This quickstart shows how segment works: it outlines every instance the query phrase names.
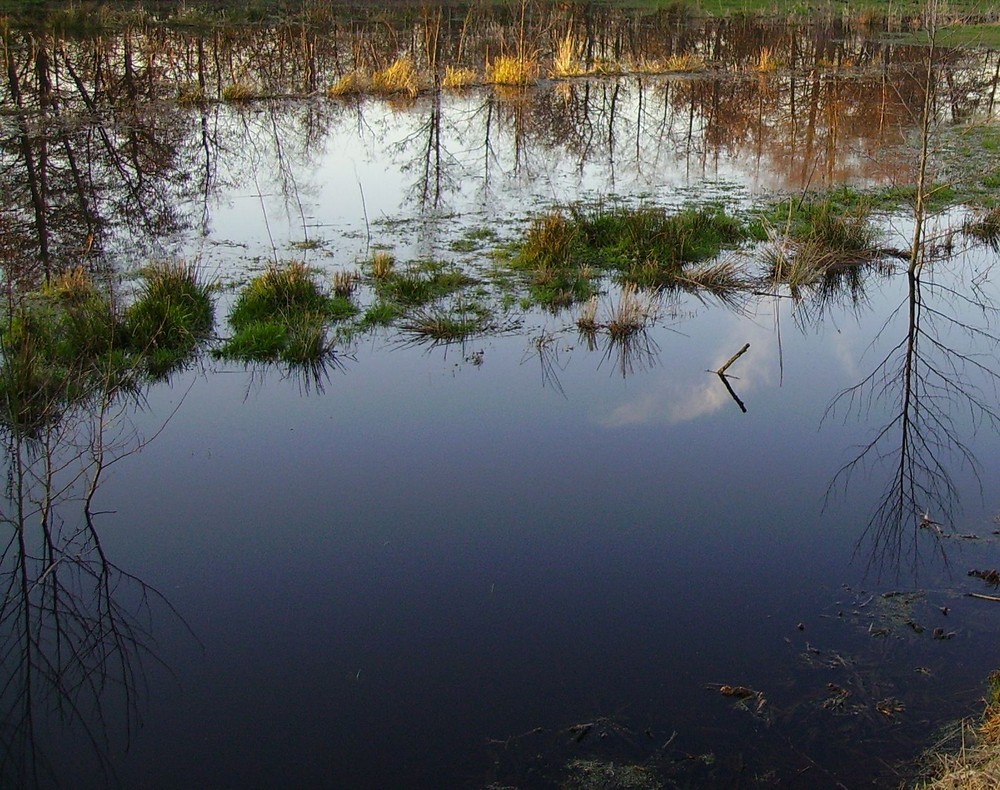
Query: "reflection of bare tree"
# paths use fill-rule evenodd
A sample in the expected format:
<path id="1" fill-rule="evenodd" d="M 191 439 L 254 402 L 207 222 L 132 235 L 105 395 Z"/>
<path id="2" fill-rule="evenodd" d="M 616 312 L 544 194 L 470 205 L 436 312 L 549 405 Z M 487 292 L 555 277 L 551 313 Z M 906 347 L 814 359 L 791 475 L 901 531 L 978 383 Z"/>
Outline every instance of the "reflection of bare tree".
<path id="1" fill-rule="evenodd" d="M 177 229 L 182 223 L 177 200 L 186 180 L 176 157 L 184 127 L 168 114 L 141 108 L 137 92 L 143 85 L 128 46 L 121 51 L 109 45 L 104 48 L 119 54 L 122 80 L 112 79 L 105 69 L 109 52 L 63 40 L 7 32 L 2 39 L 6 78 L 0 98 L 16 110 L 12 121 L 0 133 L 0 182 L 4 196 L 1 205 L 7 230 L 19 237 L 23 274 L 29 278 L 45 276 L 101 252 L 116 235 L 126 234 L 132 245 L 145 244 Z"/>
<path id="2" fill-rule="evenodd" d="M 854 474 L 875 467 L 889 470 L 883 492 L 862 537 L 870 544 L 874 564 L 895 567 L 906 557 L 916 560 L 920 528 L 952 523 L 959 494 L 950 470 L 956 464 L 977 470 L 977 460 L 963 436 L 982 423 L 1000 427 L 1000 416 L 983 386 L 994 392 L 1000 375 L 979 359 L 975 351 L 950 344 L 947 338 L 962 337 L 995 345 L 998 341 L 987 326 L 978 326 L 961 317 L 966 314 L 996 316 L 996 310 L 978 290 L 962 291 L 928 277 L 921 267 L 907 271 L 907 296 L 895 315 L 904 317 L 905 333 L 866 378 L 840 395 L 832 406 L 869 411 L 878 400 L 893 404 L 887 419 L 857 455 L 839 470 L 831 486 L 846 485 Z"/>
<path id="3" fill-rule="evenodd" d="M 853 474 L 871 466 L 886 467 L 889 473 L 882 494 L 861 538 L 871 546 L 871 564 L 896 568 L 906 556 L 917 563 L 921 527 L 940 537 L 945 534 L 940 525 L 952 523 L 959 493 L 951 471 L 954 463 L 978 472 L 978 463 L 965 437 L 981 426 L 1000 427 L 1000 413 L 995 406 L 1000 374 L 976 346 L 995 348 L 1000 339 L 990 327 L 1000 313 L 980 287 L 982 271 L 965 280 L 953 270 L 958 268 L 952 232 L 945 221 L 936 223 L 926 203 L 931 183 L 931 142 L 941 70 L 932 26 L 930 46 L 926 54 L 915 209 L 905 299 L 886 323 L 902 316 L 906 327 L 902 338 L 883 357 L 867 377 L 838 396 L 831 408 L 843 404 L 853 410 L 871 410 L 876 402 L 885 400 L 892 404 L 887 420 L 856 456 L 838 471 L 830 487 L 848 483 Z M 935 272 L 935 264 L 946 261 L 951 272 Z M 965 340 L 968 346 L 959 346 L 956 338 Z"/>
<path id="4" fill-rule="evenodd" d="M 145 665 L 156 660 L 152 630 L 154 610 L 171 607 L 158 591 L 113 563 L 102 545 L 97 523 L 96 497 L 103 471 L 143 445 L 125 416 L 131 404 L 113 393 L 103 396 L 93 410 L 80 409 L 28 439 L 13 428 L 6 428 L 6 480 L 0 522 L 7 533 L 0 555 L 0 633 L 2 637 L 0 701 L 0 785 L 21 787 L 38 786 L 59 774 L 45 741 L 55 724 L 83 734 L 106 780 L 114 774 L 107 753 L 112 741 L 110 719 L 130 733 L 138 723 Z"/>

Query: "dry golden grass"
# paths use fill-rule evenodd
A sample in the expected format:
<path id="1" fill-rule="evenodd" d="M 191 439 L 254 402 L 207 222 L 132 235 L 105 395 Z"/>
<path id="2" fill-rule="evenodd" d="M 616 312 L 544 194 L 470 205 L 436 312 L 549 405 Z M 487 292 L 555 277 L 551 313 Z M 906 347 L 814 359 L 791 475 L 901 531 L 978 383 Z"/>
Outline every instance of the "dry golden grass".
<path id="1" fill-rule="evenodd" d="M 759 54 L 755 70 L 760 73 L 770 73 L 775 71 L 780 67 L 780 62 L 771 47 L 763 46 Z"/>
<path id="2" fill-rule="evenodd" d="M 639 291 L 634 283 L 628 282 L 622 285 L 620 296 L 616 304 L 612 306 L 606 329 L 612 339 L 619 340 L 629 337 L 645 329 L 651 321 L 655 319 L 657 312 L 657 301 L 653 292 Z"/>
<path id="3" fill-rule="evenodd" d="M 496 58 L 487 66 L 487 81 L 492 84 L 504 86 L 524 86 L 535 82 L 539 71 L 537 59 L 521 56 L 512 56 L 504 55 Z"/>
<path id="4" fill-rule="evenodd" d="M 457 67 L 448 65 L 442 79 L 442 87 L 446 89 L 455 90 L 460 90 L 475 85 L 479 80 L 479 74 L 474 70 L 469 68 Z"/>
<path id="5" fill-rule="evenodd" d="M 372 276 L 376 279 L 385 279 L 391 274 L 395 265 L 395 256 L 390 252 L 383 250 L 379 250 L 374 253 L 371 262 L 371 268 Z"/>
<path id="6" fill-rule="evenodd" d="M 82 296 L 89 296 L 94 290 L 94 284 L 86 270 L 80 265 L 56 276 L 44 289 L 46 293 L 71 301 L 74 301 Z"/>
<path id="7" fill-rule="evenodd" d="M 1000 786 L 1000 746 L 995 742 L 988 742 L 963 723 L 959 749 L 953 753 L 937 752 L 931 758 L 931 777 L 916 786 L 921 790 L 994 790 Z"/>
<path id="8" fill-rule="evenodd" d="M 600 326 L 597 321 L 598 305 L 598 297 L 592 296 L 583 306 L 577 319 L 576 324 L 578 328 L 582 333 L 591 334 L 596 333 Z"/>
<path id="9" fill-rule="evenodd" d="M 376 72 L 371 77 L 371 91 L 378 94 L 387 95 L 403 94 L 412 98 L 418 95 L 424 82 L 412 59 L 408 57 L 400 57 L 386 68 Z"/>
<path id="10" fill-rule="evenodd" d="M 360 281 L 360 277 L 359 272 L 339 270 L 333 274 L 332 281 L 332 285 L 335 295 L 343 297 L 348 297 L 352 295 L 356 289 Z"/>
<path id="11" fill-rule="evenodd" d="M 752 288 L 753 282 L 737 258 L 732 257 L 705 264 L 698 264 L 684 268 L 678 280 L 681 285 L 697 292 L 706 292 L 727 300 Z"/>
<path id="12" fill-rule="evenodd" d="M 367 73 L 361 70 L 356 70 L 349 73 L 344 76 L 328 89 L 328 95 L 332 98 L 338 98 L 362 95 L 370 90 L 371 80 Z"/>
<path id="13" fill-rule="evenodd" d="M 222 100 L 229 102 L 245 102 L 251 100 L 259 95 L 252 85 L 242 82 L 236 82 L 228 85 L 222 90 Z"/>
<path id="14" fill-rule="evenodd" d="M 182 105 L 197 105 L 206 102 L 206 96 L 202 87 L 196 82 L 183 84 L 178 88 L 177 101 Z"/>
<path id="15" fill-rule="evenodd" d="M 554 78 L 565 78 L 586 75 L 586 70 L 579 58 L 579 45 L 572 32 L 568 32 L 564 38 L 558 43 L 553 59 L 553 64 L 549 75 Z"/>
<path id="16" fill-rule="evenodd" d="M 917 785 L 921 790 L 993 790 L 1000 787 L 1000 673 L 995 672 L 990 675 L 988 699 L 981 723 L 976 727 L 965 721 L 961 722 L 958 729 L 929 752 L 929 777 Z M 957 749 L 946 744 L 958 740 Z"/>

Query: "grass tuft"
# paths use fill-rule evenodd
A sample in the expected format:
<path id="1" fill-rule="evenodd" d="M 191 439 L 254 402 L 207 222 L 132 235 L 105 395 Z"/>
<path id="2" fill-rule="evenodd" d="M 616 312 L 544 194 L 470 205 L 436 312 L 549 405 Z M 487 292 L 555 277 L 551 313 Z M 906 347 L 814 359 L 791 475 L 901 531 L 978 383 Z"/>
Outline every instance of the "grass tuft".
<path id="1" fill-rule="evenodd" d="M 349 318 L 358 312 L 348 295 L 337 295 L 332 298 L 323 292 L 306 265 L 298 260 L 270 268 L 263 274 L 252 280 L 239 296 L 229 316 L 229 322 L 235 333 L 217 352 L 217 356 L 245 361 L 283 361 L 295 366 L 314 366 L 329 358 L 333 351 L 328 329 L 329 322 Z"/>
<path id="2" fill-rule="evenodd" d="M 496 58 L 487 66 L 487 81 L 492 84 L 504 86 L 523 86 L 532 84 L 536 81 L 539 71 L 537 60 L 531 57 L 502 55 Z"/>
<path id="3" fill-rule="evenodd" d="M 253 86 L 247 83 L 237 82 L 224 86 L 222 93 L 222 100 L 229 102 L 246 102 L 258 97 L 259 93 Z"/>
<path id="4" fill-rule="evenodd" d="M 479 80 L 479 76 L 475 70 L 469 68 L 459 67 L 449 65 L 446 67 L 445 72 L 442 78 L 442 87 L 449 90 L 461 90 L 476 85 Z"/>
<path id="5" fill-rule="evenodd" d="M 384 95 L 396 95 L 401 94 L 412 98 L 417 96 L 421 89 L 423 81 L 412 59 L 408 57 L 400 57 L 385 69 L 376 72 L 371 76 L 370 88 L 373 93 Z"/>
<path id="6" fill-rule="evenodd" d="M 760 49 L 754 70 L 760 73 L 773 73 L 782 65 L 771 47 L 765 46 Z"/>
<path id="7" fill-rule="evenodd" d="M 356 290 L 360 282 L 360 274 L 355 271 L 345 271 L 341 270 L 334 273 L 332 280 L 333 293 L 339 297 L 350 298 Z"/>
<path id="8" fill-rule="evenodd" d="M 329 299 L 323 294 L 306 265 L 299 261 L 293 261 L 282 266 L 273 266 L 252 281 L 239 296 L 229 317 L 230 324 L 238 330 L 253 323 L 264 323 L 277 319 L 299 316 L 309 313 L 325 313 Z"/>
<path id="9" fill-rule="evenodd" d="M 1000 207 L 995 207 L 982 214 L 965 222 L 962 229 L 964 234 L 972 238 L 986 243 L 995 251 L 1000 252 Z"/>
<path id="10" fill-rule="evenodd" d="M 174 368 L 190 355 L 211 330 L 214 324 L 214 310 L 210 286 L 202 282 L 195 265 L 182 263 L 160 263 L 147 268 L 143 273 L 143 281 L 138 299 L 126 310 L 125 327 L 130 348 L 139 353 L 148 354 L 157 353 L 151 369 L 159 376 Z"/>
<path id="11" fill-rule="evenodd" d="M 626 282 L 622 287 L 618 300 L 612 307 L 611 314 L 605 327 L 611 339 L 619 342 L 632 336 L 646 329 L 648 325 L 657 316 L 657 302 L 655 294 L 650 292 L 640 292 L 634 283 Z"/>
<path id="12" fill-rule="evenodd" d="M 487 331 L 491 325 L 488 314 L 472 309 L 463 309 L 461 305 L 457 308 L 450 310 L 442 307 L 422 308 L 415 311 L 401 324 L 402 331 L 417 342 L 430 341 L 436 344 L 460 343 Z"/>
<path id="13" fill-rule="evenodd" d="M 558 43 L 553 58 L 553 63 L 549 75 L 554 78 L 567 78 L 585 75 L 587 71 L 580 59 L 580 44 L 570 30 Z"/>
<path id="14" fill-rule="evenodd" d="M 374 253 L 370 264 L 371 274 L 374 279 L 379 280 L 386 279 L 393 272 L 396 261 L 395 256 L 390 252 L 383 250 L 379 250 Z"/>
<path id="15" fill-rule="evenodd" d="M 343 98 L 360 96 L 369 92 L 371 88 L 371 78 L 364 70 L 355 70 L 341 77 L 337 82 L 330 86 L 327 92 L 329 97 L 334 98 Z"/>

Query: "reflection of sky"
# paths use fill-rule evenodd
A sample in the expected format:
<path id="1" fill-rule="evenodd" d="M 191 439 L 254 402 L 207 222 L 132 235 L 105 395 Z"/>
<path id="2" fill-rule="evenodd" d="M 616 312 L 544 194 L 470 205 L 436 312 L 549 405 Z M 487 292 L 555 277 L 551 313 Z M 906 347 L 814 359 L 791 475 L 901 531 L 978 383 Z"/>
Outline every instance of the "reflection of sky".
<path id="1" fill-rule="evenodd" d="M 780 690 L 802 675 L 800 655 L 816 632 L 863 655 L 872 639 L 822 615 L 844 597 L 842 585 L 866 581 L 851 554 L 881 483 L 877 469 L 859 477 L 847 496 L 824 511 L 822 497 L 833 473 L 893 407 L 878 401 L 858 419 L 822 420 L 833 395 L 857 381 L 901 335 L 898 319 L 870 346 L 903 291 L 900 277 L 873 292 L 870 311 L 841 311 L 819 325 L 799 325 L 788 300 L 779 302 L 780 349 L 772 304 L 763 299 L 747 317 L 688 299 L 650 333 L 660 353 L 629 377 L 569 332 L 558 335 L 557 387 L 539 371 L 528 334 L 472 341 L 468 349 L 407 348 L 382 335 L 366 341 L 318 395 L 271 371 L 256 379 L 236 366 L 155 388 L 138 422 L 152 436 L 193 382 L 183 406 L 142 453 L 112 469 L 99 498 L 109 511 L 106 548 L 119 563 L 164 590 L 206 644 L 204 655 L 182 640 L 164 642 L 163 652 L 184 685 L 154 684 L 155 712 L 124 767 L 126 785 L 440 787 L 455 785 L 456 762 L 477 754 L 464 775 L 481 776 L 483 744 L 537 727 L 556 732 L 579 720 L 626 711 L 631 722 L 664 735 L 683 730 L 683 749 L 697 755 L 739 740 L 731 707 L 706 705 L 705 684 L 729 682 Z M 515 148 L 505 107 L 494 107 L 495 131 L 487 153 L 482 92 L 443 100 L 442 163 L 450 184 L 441 209 L 422 215 L 411 190 L 422 179 L 429 99 L 401 108 L 378 102 L 331 108 L 328 126 L 308 154 L 296 147 L 295 117 L 260 108 L 224 111 L 226 189 L 213 213 L 211 237 L 245 247 L 205 246 L 205 257 L 235 275 L 270 255 L 269 232 L 283 257 L 301 256 L 321 266 L 351 265 L 367 248 L 365 214 L 374 238 L 408 254 L 442 255 L 463 229 L 487 223 L 501 231 L 541 204 L 609 193 L 674 202 L 708 192 L 741 202 L 758 182 L 747 173 L 758 165 L 727 157 L 695 171 L 671 144 L 641 141 L 642 167 L 626 156 L 636 142 L 623 123 L 613 174 L 606 150 L 582 157 L 554 144 Z M 907 644 L 907 658 L 879 661 L 904 693 L 917 660 L 950 677 L 955 654 L 928 639 Z M 745 415 L 711 373 L 748 341 L 751 349 L 729 369 Z M 965 690 L 982 679 L 990 657 L 966 654 L 968 675 L 954 675 Z M 289 250 L 305 233 L 330 243 L 319 250 Z M 793 733 L 778 727 L 751 740 L 776 737 L 784 750 Z M 995 437 L 987 436 L 981 457 L 996 459 Z M 988 510 L 973 504 L 970 519 L 984 520 Z M 623 118 L 637 109 L 622 95 Z M 464 357 L 482 349 L 481 367 Z M 976 486 L 960 469 L 962 490 Z M 421 220 L 392 227 L 385 220 Z"/>
<path id="2" fill-rule="evenodd" d="M 772 136 L 763 150 L 741 142 L 724 151 L 708 151 L 703 119 L 694 118 L 666 102 L 671 91 L 623 80 L 594 84 L 589 100 L 589 133 L 585 135 L 574 125 L 582 109 L 564 106 L 546 87 L 512 100 L 481 91 L 420 98 L 409 104 L 364 99 L 359 103 L 327 103 L 307 121 L 305 112 L 279 104 L 220 110 L 219 120 L 226 144 L 221 155 L 221 184 L 234 184 L 212 211 L 211 238 L 247 245 L 245 255 L 271 257 L 269 232 L 281 257 L 300 256 L 322 266 L 344 266 L 365 255 L 371 244 L 389 244 L 405 257 L 437 254 L 466 229 L 488 226 L 503 234 L 528 214 L 555 203 L 620 196 L 674 204 L 713 197 L 744 205 L 750 192 L 794 188 L 803 172 L 815 187 L 824 179 L 803 160 L 801 131 L 792 136 L 798 142 L 780 141 L 788 132 L 778 120 L 770 131 L 766 121 L 758 131 Z M 851 151 L 852 139 L 844 130 L 836 135 L 837 178 L 864 182 L 874 160 Z M 329 246 L 319 251 L 290 249 L 289 244 L 306 238 L 322 240 Z M 831 155 L 825 144 L 813 147 L 818 161 Z M 310 144 L 302 143 L 308 128 Z"/>

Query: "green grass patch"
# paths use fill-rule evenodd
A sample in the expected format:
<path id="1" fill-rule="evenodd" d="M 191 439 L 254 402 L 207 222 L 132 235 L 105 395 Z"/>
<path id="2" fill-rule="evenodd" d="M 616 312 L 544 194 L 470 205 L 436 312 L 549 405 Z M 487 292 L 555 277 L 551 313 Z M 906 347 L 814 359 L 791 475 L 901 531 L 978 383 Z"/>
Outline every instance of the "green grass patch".
<path id="1" fill-rule="evenodd" d="M 454 293 L 475 283 L 477 281 L 456 267 L 436 261 L 425 261 L 413 265 L 402 271 L 393 268 L 383 276 L 374 280 L 374 289 L 380 301 L 410 307 L 424 305 Z"/>
<path id="2" fill-rule="evenodd" d="M 195 267 L 185 264 L 164 264 L 151 266 L 143 272 L 143 279 L 138 299 L 125 311 L 125 326 L 129 347 L 137 353 L 146 357 L 150 372 L 159 377 L 182 363 L 208 335 L 214 324 L 214 307 L 209 286 L 201 282 Z"/>
<path id="3" fill-rule="evenodd" d="M 55 422 L 76 405 L 137 387 L 142 381 L 160 377 L 190 358 L 213 327 L 214 313 L 209 287 L 201 283 L 194 267 L 181 264 L 159 264 L 144 271 L 136 300 L 126 310 L 80 268 L 56 278 L 39 292 L 26 295 L 6 320 L 0 335 L 0 422 L 23 435 L 30 435 Z"/>
<path id="4" fill-rule="evenodd" d="M 488 332 L 492 325 L 488 314 L 478 311 L 466 310 L 460 306 L 451 310 L 439 307 L 423 308 L 416 310 L 401 323 L 401 330 L 415 342 L 450 343 L 463 342 L 475 336 Z"/>
<path id="5" fill-rule="evenodd" d="M 686 207 L 674 212 L 655 206 L 576 206 L 547 213 L 534 220 L 509 265 L 527 276 L 529 293 L 537 304 L 558 308 L 590 299 L 597 291 L 597 282 L 603 275 L 612 274 L 622 281 L 646 288 L 664 288 L 677 286 L 687 264 L 708 260 L 718 255 L 724 248 L 736 245 L 747 237 L 748 230 L 744 222 L 717 204 Z"/>
<path id="6" fill-rule="evenodd" d="M 294 366 L 310 366 L 321 362 L 332 354 L 333 348 L 329 336 L 329 323 L 350 319 L 360 311 L 347 294 L 326 294 L 305 263 L 294 261 L 281 266 L 274 266 L 251 281 L 239 295 L 229 316 L 229 322 L 235 332 L 215 353 L 219 357 L 249 362 L 271 362 L 282 361 Z"/>
<path id="7" fill-rule="evenodd" d="M 941 47 L 995 49 L 1000 47 L 1000 24 L 992 23 L 981 23 L 977 24 L 952 24 L 938 28 L 936 35 L 936 45 Z M 902 41 L 926 45 L 930 44 L 929 33 L 925 30 L 919 30 L 902 37 Z"/>

